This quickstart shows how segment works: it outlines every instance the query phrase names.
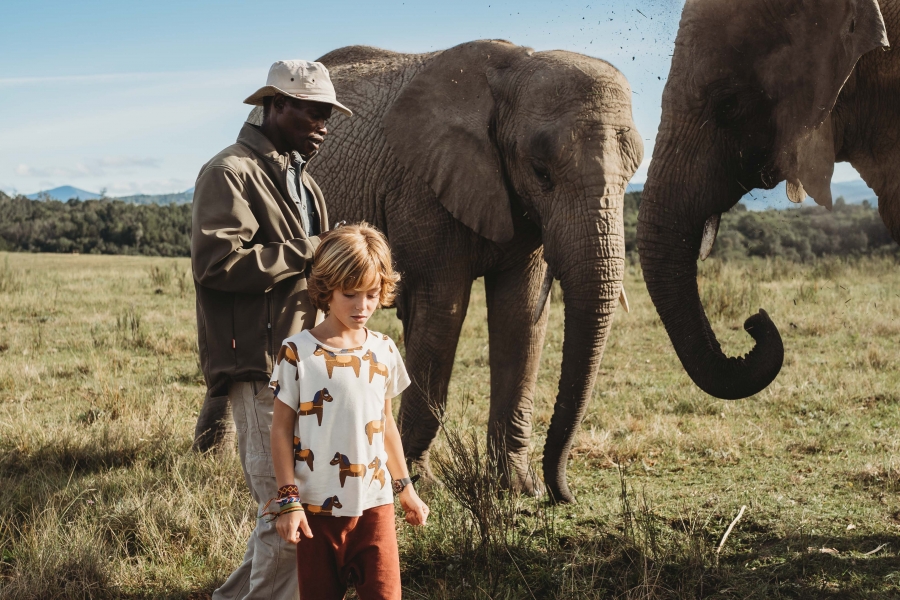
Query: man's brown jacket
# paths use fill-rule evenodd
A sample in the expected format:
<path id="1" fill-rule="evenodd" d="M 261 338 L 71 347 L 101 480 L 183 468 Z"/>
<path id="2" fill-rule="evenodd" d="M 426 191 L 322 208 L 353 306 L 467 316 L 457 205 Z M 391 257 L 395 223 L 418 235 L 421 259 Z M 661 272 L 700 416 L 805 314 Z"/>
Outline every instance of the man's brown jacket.
<path id="1" fill-rule="evenodd" d="M 301 225 L 298 208 L 288 193 L 289 154 L 281 155 L 255 125 L 244 124 L 235 144 L 225 149 L 203 166 L 197 180 L 193 200 L 191 247 L 192 270 L 195 282 L 199 348 L 201 367 L 211 396 L 225 395 L 229 381 L 267 380 L 272 371 L 275 355 L 285 338 L 314 325 L 316 313 L 308 297 L 306 279 L 319 238 L 307 236 Z M 301 181 L 312 194 L 320 217 L 322 231 L 329 229 L 323 193 L 303 168 Z"/>

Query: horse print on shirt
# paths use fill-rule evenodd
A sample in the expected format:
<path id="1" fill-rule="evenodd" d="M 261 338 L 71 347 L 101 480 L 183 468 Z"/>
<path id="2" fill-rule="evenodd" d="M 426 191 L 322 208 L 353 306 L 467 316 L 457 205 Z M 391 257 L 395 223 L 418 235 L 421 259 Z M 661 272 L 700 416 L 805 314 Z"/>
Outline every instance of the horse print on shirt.
<path id="1" fill-rule="evenodd" d="M 323 389 L 315 393 L 313 401 L 307 402 L 301 402 L 298 407 L 297 416 L 316 415 L 318 423 L 321 427 L 324 402 L 332 402 L 333 398 L 325 387 Z"/>
<path id="2" fill-rule="evenodd" d="M 293 437 L 294 449 L 294 458 L 295 462 L 305 462 L 308 466 L 311 472 L 314 471 L 313 465 L 314 463 L 314 455 L 311 449 L 301 449 L 301 440 L 297 436 Z"/>
<path id="3" fill-rule="evenodd" d="M 293 366 L 297 368 L 298 360 L 298 353 L 296 345 L 292 342 L 288 342 L 282 346 L 276 360 L 276 365 L 280 364 L 282 361 L 286 361 Z M 295 380 L 299 380 L 299 370 L 295 374 Z"/>
<path id="4" fill-rule="evenodd" d="M 373 469 L 374 471 L 372 478 L 370 482 L 370 486 L 376 481 L 380 482 L 381 486 L 381 489 L 383 489 L 385 485 L 385 470 L 381 468 L 382 463 L 380 459 L 377 455 L 372 462 L 368 466 L 369 469 Z"/>
<path id="5" fill-rule="evenodd" d="M 369 382 L 371 383 L 375 375 L 380 375 L 384 376 L 386 381 L 388 375 L 388 368 L 385 364 L 377 362 L 377 357 L 371 350 L 367 350 L 363 357 L 363 361 L 369 361 L 370 365 L 369 370 Z"/>
<path id="6" fill-rule="evenodd" d="M 334 367 L 348 367 L 352 368 L 357 379 L 360 373 L 361 363 L 359 357 L 351 354 L 337 353 L 327 350 L 318 344 L 314 353 L 315 356 L 323 356 L 325 360 L 329 379 L 332 379 Z"/>
<path id="7" fill-rule="evenodd" d="M 374 435 L 379 433 L 384 434 L 385 421 L 383 413 L 382 415 L 382 419 L 368 422 L 365 427 L 365 432 L 367 436 L 369 444 L 372 445 Z"/>
<path id="8" fill-rule="evenodd" d="M 322 505 L 314 505 L 306 503 L 301 503 L 304 510 L 308 513 L 314 515 L 320 515 L 331 516 L 333 508 L 342 508 L 342 504 L 340 503 L 339 498 L 335 495 L 325 500 Z"/>
<path id="9" fill-rule="evenodd" d="M 330 462 L 330 465 L 340 465 L 339 472 L 340 485 L 343 489 L 347 477 L 365 477 L 367 471 L 367 467 L 365 463 L 355 464 L 351 463 L 347 456 L 337 452 L 334 457 Z"/>

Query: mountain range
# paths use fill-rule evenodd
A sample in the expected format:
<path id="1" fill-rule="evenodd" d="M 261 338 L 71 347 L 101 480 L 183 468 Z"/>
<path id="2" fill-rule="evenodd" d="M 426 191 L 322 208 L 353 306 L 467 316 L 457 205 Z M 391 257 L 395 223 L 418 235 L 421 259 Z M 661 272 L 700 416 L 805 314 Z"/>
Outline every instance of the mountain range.
<path id="1" fill-rule="evenodd" d="M 798 206 L 787 199 L 785 182 L 781 182 L 771 190 L 754 189 L 740 200 L 750 210 L 759 211 L 771 208 L 778 209 L 794 208 Z M 860 179 L 843 182 L 832 182 L 831 188 L 834 201 L 842 196 L 847 204 L 861 204 L 867 200 L 873 205 L 877 205 L 877 199 L 875 193 Z M 628 183 L 627 192 L 643 191 L 644 183 Z M 814 204 L 813 199 L 806 199 L 803 204 L 809 206 Z"/>
<path id="2" fill-rule="evenodd" d="M 749 210 L 784 209 L 798 206 L 787 200 L 784 181 L 771 190 L 753 190 L 742 198 L 742 202 Z M 865 199 L 874 205 L 878 204 L 874 193 L 861 179 L 843 182 L 833 182 L 831 186 L 833 198 L 843 197 L 847 204 L 861 204 Z M 194 187 L 180 193 L 150 195 L 144 194 L 125 196 L 115 198 L 125 202 L 135 204 L 187 204 L 192 202 Z M 49 199 L 63 201 L 71 199 L 87 200 L 100 199 L 101 195 L 70 186 L 62 186 L 28 195 L 28 199 Z M 627 192 L 643 191 L 644 183 L 628 183 Z M 811 204 L 813 200 L 807 200 L 805 204 Z"/>
<path id="3" fill-rule="evenodd" d="M 187 204 L 192 202 L 194 187 L 180 193 L 151 195 L 143 194 L 115 197 L 115 199 L 134 204 Z M 37 200 L 50 200 L 67 201 L 71 199 L 83 200 L 91 200 L 100 199 L 102 195 L 70 186 L 62 186 L 28 195 L 27 198 Z"/>

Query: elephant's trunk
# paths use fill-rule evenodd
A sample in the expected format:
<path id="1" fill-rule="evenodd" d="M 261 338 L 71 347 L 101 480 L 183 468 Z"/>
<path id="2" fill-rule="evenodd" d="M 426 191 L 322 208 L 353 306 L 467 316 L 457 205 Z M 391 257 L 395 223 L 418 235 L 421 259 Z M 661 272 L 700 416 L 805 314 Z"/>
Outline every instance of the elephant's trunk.
<path id="1" fill-rule="evenodd" d="M 555 251 L 557 246 L 552 239 L 545 242 L 545 254 L 554 273 L 559 275 L 564 296 L 565 316 L 563 355 L 558 394 L 548 432 L 543 457 L 543 473 L 548 492 L 554 501 L 570 503 L 576 501 L 567 484 L 566 470 L 569 453 L 592 394 L 594 383 L 622 286 L 624 267 L 624 236 L 622 220 L 623 192 L 619 192 L 589 202 L 590 210 L 579 237 L 587 246 L 564 256 Z M 572 249 L 571 238 L 565 246 Z"/>
<path id="2" fill-rule="evenodd" d="M 680 202 L 672 202 L 670 197 L 663 200 L 661 196 L 669 193 L 674 186 L 667 186 L 651 172 L 643 195 L 638 224 L 638 246 L 644 278 L 651 298 L 661 318 L 682 365 L 695 384 L 710 395 L 724 399 L 739 399 L 755 394 L 770 384 L 781 370 L 784 353 L 783 344 L 776 326 L 762 309 L 744 322 L 744 329 L 757 341 L 755 346 L 745 357 L 727 357 L 722 351 L 701 304 L 697 282 L 697 266 L 705 215 L 688 216 L 693 212 L 685 208 L 685 198 Z M 701 201 L 690 206 L 704 206 Z"/>

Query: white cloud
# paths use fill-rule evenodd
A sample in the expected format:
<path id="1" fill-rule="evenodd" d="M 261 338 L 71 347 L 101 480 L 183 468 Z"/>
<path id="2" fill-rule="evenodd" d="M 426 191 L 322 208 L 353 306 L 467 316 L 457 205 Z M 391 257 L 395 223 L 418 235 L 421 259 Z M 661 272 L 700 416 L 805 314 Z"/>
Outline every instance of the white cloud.
<path id="1" fill-rule="evenodd" d="M 112 156 L 108 156 L 83 161 L 62 162 L 45 167 L 37 167 L 26 164 L 19 164 L 15 169 L 15 174 L 26 177 L 65 179 L 100 177 L 119 172 L 129 172 L 135 169 L 154 168 L 159 168 L 162 162 L 159 158 L 150 157 Z"/>

